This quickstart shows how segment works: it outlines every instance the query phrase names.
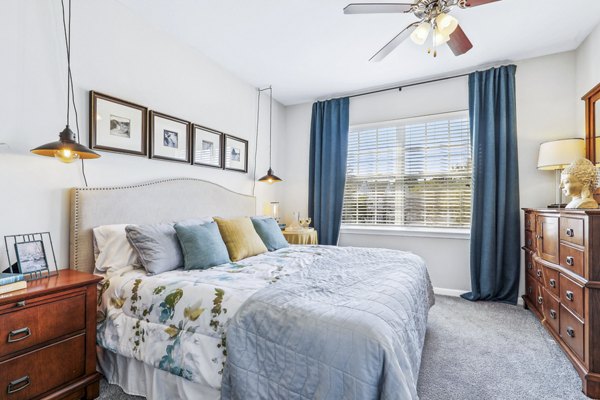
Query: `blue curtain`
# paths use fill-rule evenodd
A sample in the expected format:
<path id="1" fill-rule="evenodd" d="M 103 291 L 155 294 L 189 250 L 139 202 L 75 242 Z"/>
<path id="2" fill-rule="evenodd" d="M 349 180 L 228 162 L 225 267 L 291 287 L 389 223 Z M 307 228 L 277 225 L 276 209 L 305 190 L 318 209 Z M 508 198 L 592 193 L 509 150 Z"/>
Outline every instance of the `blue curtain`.
<path id="1" fill-rule="evenodd" d="M 337 245 L 341 223 L 344 189 L 346 176 L 349 121 L 349 97 L 313 103 L 312 111 L 309 176 L 309 213 L 318 232 L 320 244 Z"/>
<path id="2" fill-rule="evenodd" d="M 469 77 L 469 100 L 473 163 L 473 192 L 470 259 L 472 291 L 461 296 L 473 301 L 480 300 L 499 301 L 513 304 L 517 303 L 520 274 L 520 224 L 518 158 L 516 118 L 515 81 L 516 66 L 511 65 L 473 73 Z"/>

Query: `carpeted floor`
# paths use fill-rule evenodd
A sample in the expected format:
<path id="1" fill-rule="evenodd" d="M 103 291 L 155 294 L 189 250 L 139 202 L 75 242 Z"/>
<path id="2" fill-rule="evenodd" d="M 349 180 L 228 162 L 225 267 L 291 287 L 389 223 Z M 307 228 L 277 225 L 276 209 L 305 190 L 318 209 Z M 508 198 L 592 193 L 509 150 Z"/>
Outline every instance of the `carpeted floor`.
<path id="1" fill-rule="evenodd" d="M 532 314 L 520 307 L 494 303 L 473 303 L 457 298 L 437 296 L 435 306 L 431 309 L 418 387 L 419 396 L 423 400 L 542 400 L 568 400 L 587 399 L 581 392 L 581 382 L 573 368 L 558 346 Z M 100 399 L 121 400 L 142 399 L 124 394 L 121 389 L 102 381 Z"/>

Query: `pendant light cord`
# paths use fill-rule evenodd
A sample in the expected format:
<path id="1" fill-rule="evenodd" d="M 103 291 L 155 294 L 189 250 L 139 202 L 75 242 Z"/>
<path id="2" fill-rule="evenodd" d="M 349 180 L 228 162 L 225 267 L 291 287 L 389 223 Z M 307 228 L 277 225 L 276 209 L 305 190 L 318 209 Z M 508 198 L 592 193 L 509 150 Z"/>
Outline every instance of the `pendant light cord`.
<path id="1" fill-rule="evenodd" d="M 272 168 L 272 116 L 272 110 L 273 98 L 272 91 L 272 87 L 270 84 L 269 88 L 270 94 L 270 112 L 269 137 L 269 170 L 273 169 Z"/>
<path id="2" fill-rule="evenodd" d="M 64 0 L 61 0 L 62 12 L 62 17 L 64 34 L 67 56 L 68 81 L 67 94 L 67 126 L 69 125 L 70 111 L 70 101 L 73 100 L 73 108 L 75 116 L 75 121 L 77 138 L 77 142 L 80 143 L 80 133 L 78 113 L 76 104 L 70 60 L 71 60 L 71 0 L 68 0 L 68 24 L 66 20 Z M 88 184 L 85 169 L 85 164 L 83 159 L 81 159 L 81 170 L 84 181 L 85 187 L 88 187 Z"/>
<path id="3" fill-rule="evenodd" d="M 258 91 L 257 100 L 257 111 L 256 124 L 255 147 L 254 161 L 253 178 L 253 184 L 252 195 L 255 196 L 256 181 L 257 159 L 258 144 L 259 128 L 260 106 L 260 99 L 262 90 L 258 88 L 257 93 Z"/>

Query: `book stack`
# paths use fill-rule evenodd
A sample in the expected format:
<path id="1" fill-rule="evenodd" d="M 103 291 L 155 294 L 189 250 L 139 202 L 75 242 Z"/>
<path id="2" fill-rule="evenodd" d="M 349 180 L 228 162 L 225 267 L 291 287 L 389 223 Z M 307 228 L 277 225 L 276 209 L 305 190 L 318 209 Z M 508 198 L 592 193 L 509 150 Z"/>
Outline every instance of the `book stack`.
<path id="1" fill-rule="evenodd" d="M 13 273 L 0 273 L 0 294 L 2 294 L 18 290 L 27 289 L 27 283 L 23 274 Z"/>

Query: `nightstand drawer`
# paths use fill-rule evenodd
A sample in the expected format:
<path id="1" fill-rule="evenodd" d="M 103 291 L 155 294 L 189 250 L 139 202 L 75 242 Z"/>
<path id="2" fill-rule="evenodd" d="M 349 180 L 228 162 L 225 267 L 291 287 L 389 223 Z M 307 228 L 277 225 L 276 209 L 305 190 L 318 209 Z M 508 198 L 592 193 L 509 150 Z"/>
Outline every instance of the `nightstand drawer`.
<path id="1" fill-rule="evenodd" d="M 0 363 L 0 392 L 3 400 L 23 400 L 32 398 L 84 375 L 85 371 L 85 335 L 83 334 Z"/>
<path id="2" fill-rule="evenodd" d="M 19 350 L 25 349 L 85 329 L 85 296 L 82 292 L 63 297 L 49 296 L 47 302 L 34 301 L 37 305 L 20 309 L 15 308 L 10 311 L 0 315 L 0 358 Z"/>

